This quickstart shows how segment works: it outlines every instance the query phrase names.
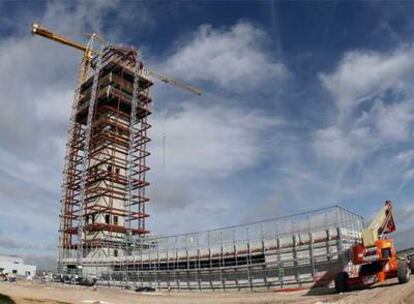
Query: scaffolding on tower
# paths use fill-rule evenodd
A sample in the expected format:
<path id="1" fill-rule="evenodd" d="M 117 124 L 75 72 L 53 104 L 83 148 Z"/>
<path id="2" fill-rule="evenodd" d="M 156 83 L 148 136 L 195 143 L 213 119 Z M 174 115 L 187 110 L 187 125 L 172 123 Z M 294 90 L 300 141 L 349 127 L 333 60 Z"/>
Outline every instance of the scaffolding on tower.
<path id="1" fill-rule="evenodd" d="M 121 245 L 130 237 L 137 236 L 141 237 L 150 232 L 145 227 L 145 220 L 148 215 L 145 210 L 145 204 L 150 200 L 146 195 L 147 180 L 145 175 L 149 168 L 146 164 L 146 158 L 150 154 L 147 150 L 147 144 L 150 140 L 147 134 L 149 128 L 148 117 L 151 113 L 150 109 L 151 101 L 149 90 L 152 82 L 142 76 L 142 64 L 137 50 L 133 49 L 106 47 L 103 52 L 92 60 L 95 66 L 93 73 L 81 84 L 74 102 L 74 113 L 69 133 L 67 165 L 65 166 L 63 187 L 60 256 L 60 264 L 71 264 L 76 253 L 76 265 L 81 267 L 84 259 L 91 255 L 106 256 L 126 255 L 126 246 Z"/>
<path id="2" fill-rule="evenodd" d="M 145 222 L 148 215 L 145 205 L 150 201 L 145 191 L 149 185 L 146 174 L 150 168 L 147 164 L 147 158 L 150 154 L 147 150 L 147 145 L 150 141 L 148 131 L 151 126 L 148 121 L 151 110 L 152 99 L 149 90 L 153 83 L 150 79 L 157 79 L 169 84 L 199 95 L 202 91 L 187 84 L 144 66 L 141 56 L 137 48 L 111 45 L 96 33 L 90 35 L 89 42 L 85 45 L 55 33 L 36 23 L 32 27 L 32 33 L 83 51 L 73 103 L 64 166 L 61 200 L 58 267 L 60 272 L 82 272 L 83 266 L 92 264 L 99 260 L 107 260 L 109 265 L 113 265 L 118 257 L 132 256 L 134 250 L 145 248 L 145 237 L 149 232 Z"/>

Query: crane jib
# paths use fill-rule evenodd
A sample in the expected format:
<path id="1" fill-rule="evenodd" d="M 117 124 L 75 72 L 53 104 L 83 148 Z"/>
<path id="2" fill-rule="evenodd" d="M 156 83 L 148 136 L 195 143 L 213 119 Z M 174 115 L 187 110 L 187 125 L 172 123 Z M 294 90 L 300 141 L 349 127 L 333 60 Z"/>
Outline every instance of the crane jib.
<path id="1" fill-rule="evenodd" d="M 67 45 L 84 52 L 84 58 L 86 58 L 86 61 L 90 61 L 93 55 L 99 54 L 99 52 L 88 46 L 78 42 L 72 40 L 61 35 L 55 33 L 45 28 L 37 23 L 33 23 L 31 32 L 35 35 L 41 36 L 60 43 Z M 153 77 L 168 84 L 173 85 L 184 90 L 191 92 L 198 95 L 202 94 L 201 90 L 186 83 L 182 81 L 174 79 L 162 73 L 160 73 L 150 69 L 146 69 L 148 75 Z M 92 38 L 99 36 L 96 34 L 92 34 Z"/>

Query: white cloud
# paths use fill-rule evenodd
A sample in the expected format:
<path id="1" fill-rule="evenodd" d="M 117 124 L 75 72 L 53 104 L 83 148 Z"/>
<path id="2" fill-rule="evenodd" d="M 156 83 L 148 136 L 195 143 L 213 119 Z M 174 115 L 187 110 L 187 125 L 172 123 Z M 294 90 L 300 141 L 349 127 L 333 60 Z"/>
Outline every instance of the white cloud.
<path id="1" fill-rule="evenodd" d="M 412 134 L 411 126 L 413 119 L 413 111 L 414 107 L 412 95 L 414 91 L 410 89 L 409 83 L 414 75 L 414 64 L 411 59 L 414 52 L 413 47 L 402 47 L 391 53 L 386 54 L 367 51 L 354 51 L 346 53 L 340 61 L 334 71 L 329 74 L 322 72 L 319 76 L 323 86 L 331 95 L 338 109 L 337 115 L 331 126 L 317 131 L 315 137 L 315 147 L 317 152 L 325 156 L 329 154 L 342 160 L 346 159 L 351 162 L 359 161 L 361 157 L 366 156 L 383 148 L 388 145 L 409 140 Z M 363 101 L 365 106 L 358 109 Z"/>
<path id="2" fill-rule="evenodd" d="M 359 159 L 374 149 L 377 143 L 376 139 L 371 137 L 369 128 L 364 127 L 351 129 L 347 132 L 335 126 L 332 126 L 325 129 L 316 130 L 314 145 L 317 153 L 325 159 L 333 159 L 338 161 L 342 161 L 346 160 L 350 161 Z"/>
<path id="3" fill-rule="evenodd" d="M 166 166 L 168 174 L 184 176 L 224 176 L 255 165 L 266 155 L 266 149 L 262 141 L 262 135 L 268 129 L 281 124 L 281 120 L 267 115 L 259 111 L 253 111 L 224 105 L 202 106 L 185 102 L 175 113 L 164 111 L 155 114 L 153 120 L 153 128 L 151 133 L 154 138 L 152 161 L 158 164 L 162 162 L 162 139 L 164 132 L 166 137 Z"/>
<path id="4" fill-rule="evenodd" d="M 391 54 L 385 54 L 373 52 L 361 51 L 353 51 L 345 54 L 339 63 L 335 71 L 331 73 L 321 73 L 319 76 L 323 85 L 332 95 L 339 108 L 342 110 L 354 107 L 361 103 L 365 99 L 373 96 L 392 88 L 397 88 L 403 84 L 402 78 L 413 72 L 414 67 L 414 63 L 411 59 L 414 54 L 414 51 L 412 47 L 399 49 Z"/>
<path id="5" fill-rule="evenodd" d="M 227 29 L 219 29 L 213 28 L 209 25 L 201 26 L 190 41 L 185 41 L 168 60 L 162 67 L 167 71 L 188 80 L 200 80 L 214 83 L 226 89 L 248 91 L 248 90 L 257 89 L 259 85 L 263 86 L 265 84 L 271 85 L 274 91 L 278 88 L 278 82 L 286 78 L 289 73 L 286 67 L 281 61 L 277 59 L 266 49 L 265 45 L 268 38 L 265 32 L 249 23 L 245 22 L 240 22 Z"/>
<path id="6" fill-rule="evenodd" d="M 118 13 L 114 10 L 119 4 L 119 0 L 112 1 L 108 0 L 102 0 L 98 1 L 81 1 L 77 2 L 72 5 L 66 3 L 54 2 L 46 6 L 46 9 L 44 14 L 40 21 L 51 28 L 66 35 L 74 35 L 81 33 L 102 32 L 103 22 L 103 17 L 109 12 Z M 137 22 L 139 22 L 139 18 L 137 18 Z"/>
<path id="7" fill-rule="evenodd" d="M 323 73 L 319 74 L 322 85 L 333 98 L 333 103 L 337 108 L 337 112 L 327 127 L 315 131 L 313 146 L 319 161 L 319 169 L 332 179 L 332 190 L 337 194 L 337 198 L 373 196 L 377 195 L 386 198 L 401 198 L 402 190 L 412 179 L 413 153 L 409 144 L 413 139 L 413 130 L 412 126 L 414 105 L 414 92 L 411 88 L 411 84 L 414 74 L 414 65 L 411 59 L 414 52 L 414 47 L 400 46 L 394 52 L 386 53 L 367 51 L 354 51 L 346 53 L 331 73 Z"/>
<path id="8" fill-rule="evenodd" d="M 409 100 L 405 100 L 401 102 L 387 105 L 381 100 L 378 99 L 373 102 L 371 107 L 358 116 L 348 115 L 347 118 L 348 123 L 343 125 L 342 120 L 336 120 L 334 124 L 326 128 L 317 130 L 314 137 L 314 146 L 317 154 L 328 159 L 345 160 L 352 162 L 357 162 L 372 153 L 377 152 L 392 144 L 409 141 L 412 135 L 412 122 L 414 118 L 413 114 L 414 104 Z"/>
<path id="9" fill-rule="evenodd" d="M 250 23 L 240 22 L 230 27 L 218 29 L 207 25 L 203 26 L 187 39 L 182 41 L 170 56 L 154 65 L 158 69 L 195 85 L 202 83 L 203 95 L 195 97 L 174 88 L 159 86 L 155 92 L 156 106 L 162 101 L 163 107 L 153 112 L 151 135 L 153 140 L 150 147 L 151 156 L 149 160 L 151 168 L 150 177 L 152 185 L 150 191 L 152 202 L 148 205 L 155 215 L 150 218 L 150 224 L 156 231 L 160 231 L 160 227 L 172 232 L 211 228 L 214 223 L 229 224 L 229 220 L 224 220 L 222 214 L 240 204 L 240 194 L 229 189 L 223 189 L 222 185 L 237 180 L 237 174 L 255 168 L 268 159 L 274 147 L 270 145 L 278 130 L 285 122 L 276 115 L 247 105 L 251 103 L 251 95 L 247 91 L 260 94 L 266 88 L 274 93 L 275 87 L 279 89 L 289 73 L 281 60 L 272 55 L 266 45 L 267 39 L 265 32 Z M 178 223 L 168 223 L 172 209 L 177 218 L 187 218 L 192 220 Z M 165 168 L 163 168 L 163 133 L 166 137 L 165 144 Z M 242 94 L 236 94 L 239 90 Z"/>
<path id="10" fill-rule="evenodd" d="M 153 141 L 149 149 L 152 154 L 148 162 L 152 169 L 148 177 L 152 184 L 149 190 L 151 201 L 149 207 L 153 215 L 150 219 L 150 227 L 159 233 L 170 233 L 212 228 L 224 224 L 222 215 L 241 203 L 237 198 L 240 193 L 232 193 L 230 189 L 222 189 L 221 185 L 235 179 L 239 172 L 256 167 L 269 157 L 270 146 L 266 144 L 264 137 L 268 130 L 276 127 L 283 123 L 278 119 L 274 118 L 262 112 L 220 105 L 201 106 L 189 103 L 184 103 L 172 113 L 163 110 L 154 114 L 151 134 Z M 163 167 L 163 133 L 166 137 L 165 144 L 165 167 Z M 173 211 L 176 218 L 189 219 L 176 223 L 170 216 Z M 235 223 L 226 219 L 225 225 Z"/>
<path id="11" fill-rule="evenodd" d="M 408 140 L 411 136 L 411 127 L 414 117 L 413 112 L 414 108 L 414 104 L 409 100 L 404 102 L 388 105 L 384 105 L 384 103 L 379 104 L 374 107 L 373 112 L 375 123 L 376 128 L 381 138 L 386 141 L 404 141 Z"/>

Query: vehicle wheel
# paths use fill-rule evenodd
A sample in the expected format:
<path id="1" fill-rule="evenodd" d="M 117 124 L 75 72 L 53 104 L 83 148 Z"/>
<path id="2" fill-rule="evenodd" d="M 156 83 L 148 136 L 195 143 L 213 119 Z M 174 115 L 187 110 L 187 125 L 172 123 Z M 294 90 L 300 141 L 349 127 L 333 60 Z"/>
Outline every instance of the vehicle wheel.
<path id="1" fill-rule="evenodd" d="M 414 256 L 411 256 L 409 262 L 410 260 L 409 264 L 411 269 L 411 273 L 414 274 Z"/>
<path id="2" fill-rule="evenodd" d="M 335 278 L 335 291 L 338 293 L 345 292 L 349 290 L 349 284 L 348 280 L 349 278 L 348 273 L 344 272 L 341 272 L 337 274 Z"/>
<path id="3" fill-rule="evenodd" d="M 409 281 L 410 277 L 411 270 L 406 259 L 402 260 L 401 259 L 398 263 L 397 274 L 399 283 L 402 284 L 402 283 L 406 283 Z"/>

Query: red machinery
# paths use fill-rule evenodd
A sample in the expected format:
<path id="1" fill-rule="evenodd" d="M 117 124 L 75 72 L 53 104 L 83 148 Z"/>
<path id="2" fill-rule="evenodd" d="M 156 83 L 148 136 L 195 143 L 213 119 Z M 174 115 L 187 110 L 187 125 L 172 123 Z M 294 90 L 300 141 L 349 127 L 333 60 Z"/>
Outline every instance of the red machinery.
<path id="1" fill-rule="evenodd" d="M 377 214 L 366 229 L 362 230 L 362 242 L 354 245 L 351 249 L 351 261 L 346 270 L 337 274 L 335 281 L 335 291 L 340 292 L 347 291 L 352 288 L 358 288 L 384 281 L 390 278 L 398 278 L 399 283 L 405 283 L 409 281 L 411 271 L 409 262 L 407 258 L 398 258 L 395 248 L 393 240 L 386 237 L 386 235 L 396 230 L 392 212 L 392 201 L 386 201 L 385 205 Z"/>

